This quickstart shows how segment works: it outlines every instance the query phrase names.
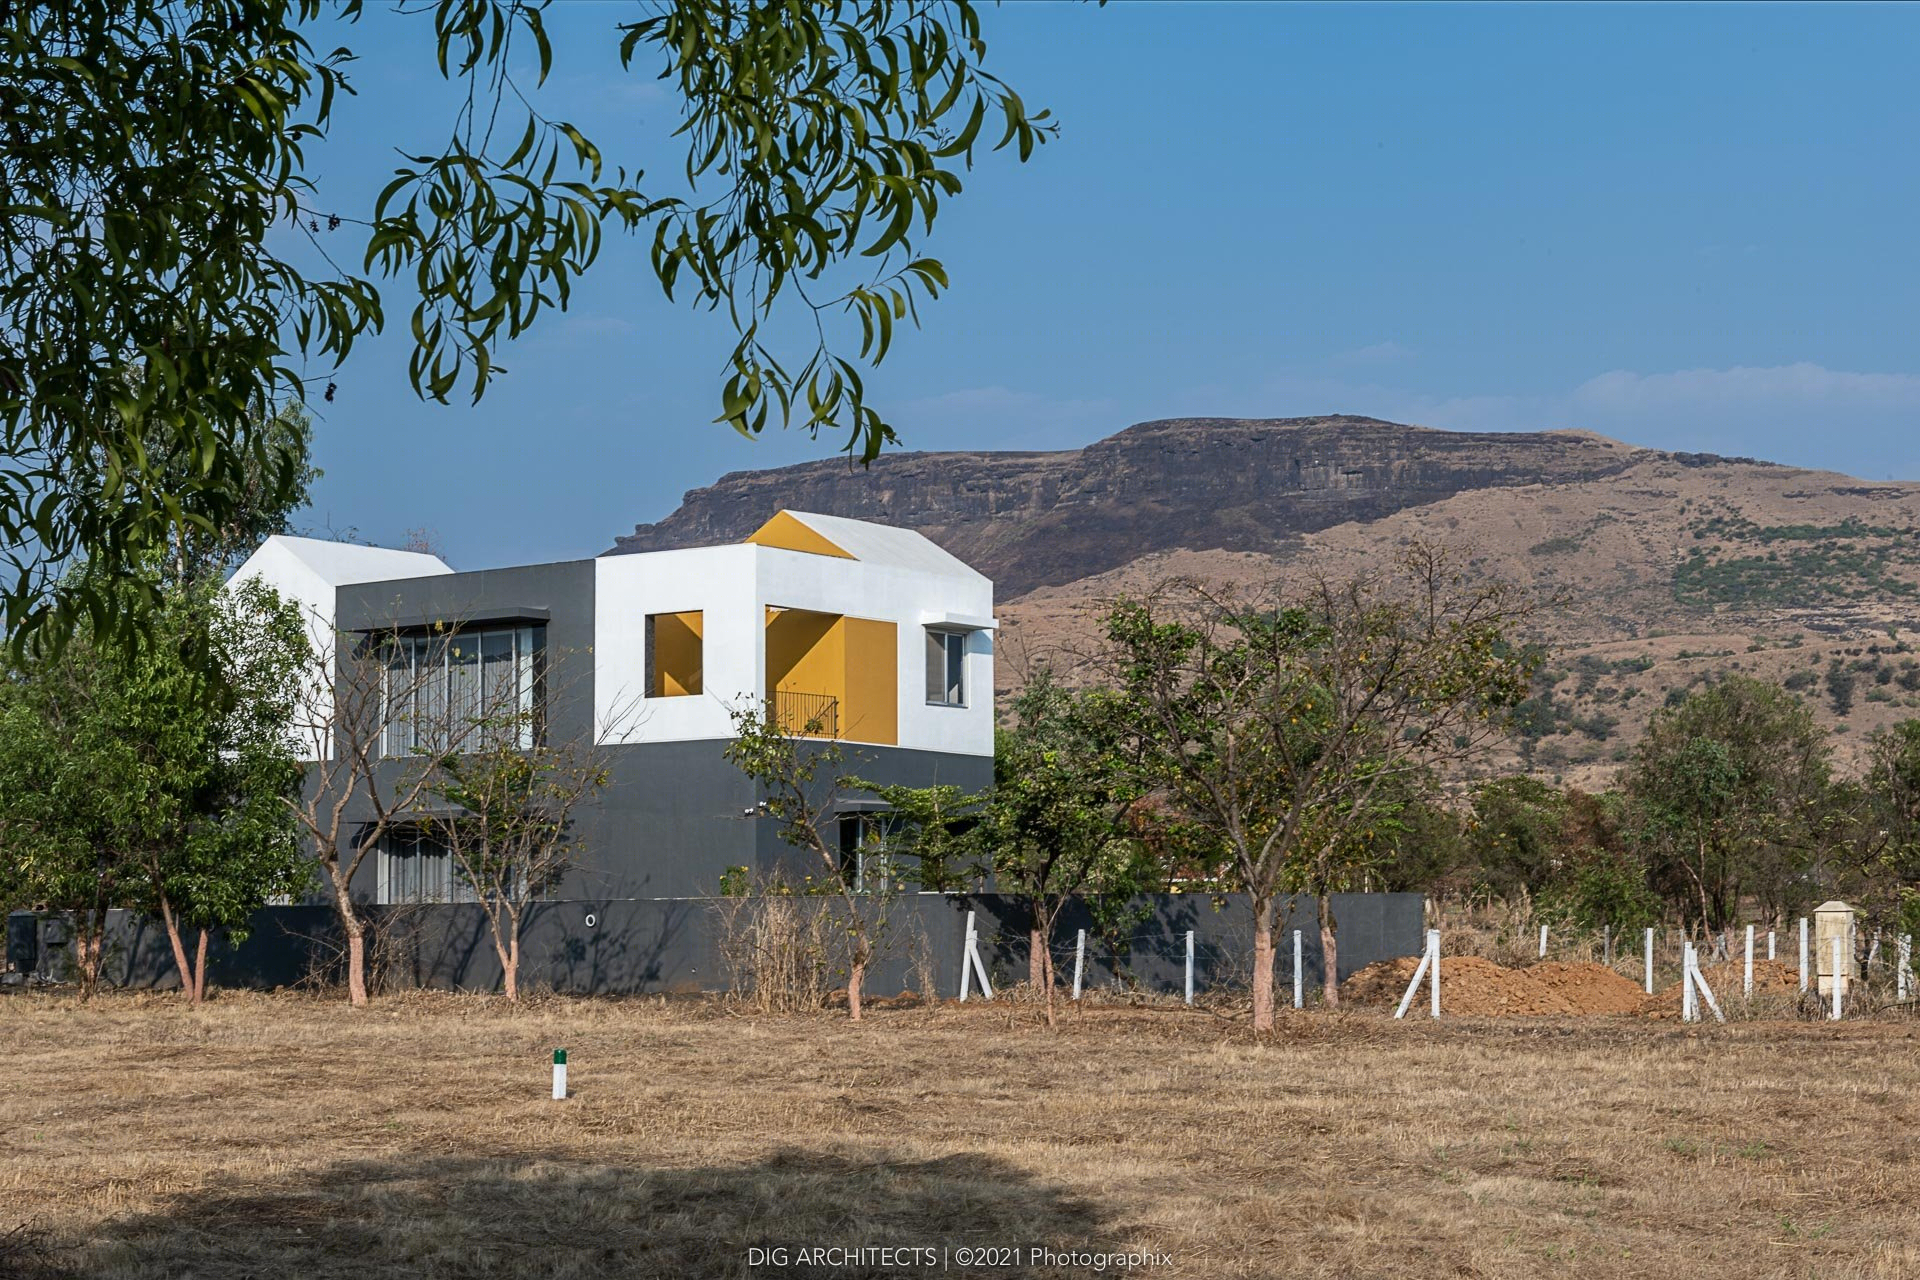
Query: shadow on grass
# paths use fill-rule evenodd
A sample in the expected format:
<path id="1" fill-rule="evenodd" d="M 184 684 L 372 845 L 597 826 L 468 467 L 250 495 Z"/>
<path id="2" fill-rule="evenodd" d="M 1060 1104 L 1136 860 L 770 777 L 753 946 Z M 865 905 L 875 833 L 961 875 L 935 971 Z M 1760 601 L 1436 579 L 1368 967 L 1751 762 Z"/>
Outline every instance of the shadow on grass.
<path id="1" fill-rule="evenodd" d="M 335 1163 L 277 1183 L 213 1184 L 179 1196 L 165 1211 L 105 1222 L 91 1240 L 61 1251 L 55 1275 L 212 1279 L 295 1276 L 308 1280 L 406 1276 L 411 1280 L 530 1275 L 557 1280 L 603 1280 L 610 1277 L 833 1277 L 837 1280 L 951 1274 L 1084 1277 L 1121 1274 L 1117 1267 L 1032 1265 L 1029 1247 L 1097 1254 L 1115 1252 L 1097 1207 L 996 1158 L 965 1154 L 921 1162 L 878 1153 L 779 1150 L 760 1164 L 670 1169 L 513 1157 L 422 1156 Z M 955 1265 L 953 1249 L 998 1245 L 1019 1250 L 1018 1264 L 979 1268 Z M 932 1249 L 922 1261 L 867 1255 L 804 1261 L 799 1249 Z M 788 1251 L 758 1259 L 751 1250 Z"/>

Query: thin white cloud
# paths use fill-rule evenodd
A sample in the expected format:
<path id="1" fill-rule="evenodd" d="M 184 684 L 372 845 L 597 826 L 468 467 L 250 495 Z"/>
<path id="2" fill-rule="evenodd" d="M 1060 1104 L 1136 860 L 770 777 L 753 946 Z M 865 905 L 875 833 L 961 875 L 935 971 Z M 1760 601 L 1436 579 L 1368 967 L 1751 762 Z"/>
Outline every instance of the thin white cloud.
<path id="1" fill-rule="evenodd" d="M 1829 369 L 1808 361 L 1787 365 L 1764 367 L 1700 368 L 1653 375 L 1617 370 L 1594 377 L 1574 390 L 1569 399 L 1573 408 L 1605 413 L 1629 413 L 1680 408 L 1743 408 L 1755 406 L 1777 407 L 1783 402 L 1822 408 L 1870 408 L 1880 410 L 1920 410 L 1920 376 L 1894 373 L 1863 373 Z"/>

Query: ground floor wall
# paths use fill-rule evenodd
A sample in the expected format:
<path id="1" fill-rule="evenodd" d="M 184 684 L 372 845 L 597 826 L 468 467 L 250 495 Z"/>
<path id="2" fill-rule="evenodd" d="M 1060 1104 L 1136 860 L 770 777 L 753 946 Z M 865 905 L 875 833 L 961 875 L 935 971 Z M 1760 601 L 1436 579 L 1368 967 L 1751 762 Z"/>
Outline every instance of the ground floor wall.
<path id="1" fill-rule="evenodd" d="M 724 757 L 728 740 L 696 740 L 606 747 L 607 784 L 576 813 L 578 845 L 573 864 L 554 896 L 587 901 L 697 897 L 721 892 L 723 875 L 738 866 L 764 875 L 783 870 L 795 878 L 821 874 L 812 857 L 780 839 L 777 823 L 756 813 L 761 798 L 751 780 Z M 883 784 L 922 787 L 948 783 L 972 794 L 992 787 L 992 758 L 845 742 L 839 774 Z M 356 897 L 371 904 L 379 901 L 378 851 L 365 858 L 353 883 Z M 368 821 L 372 813 L 359 803 L 348 810 L 349 824 Z M 407 765 L 397 760 L 391 767 L 390 795 Z"/>
<path id="2" fill-rule="evenodd" d="M 580 994 L 721 991 L 731 987 L 728 916 L 748 900 L 723 898 L 571 899 L 538 904 L 523 934 L 522 988 Z M 1245 988 L 1251 972 L 1252 915 L 1244 895 L 1171 894 L 1143 897 L 1097 914 L 1083 901 L 1068 904 L 1050 940 L 1059 983 L 1070 983 L 1079 931 L 1087 930 L 1086 985 L 1175 993 L 1183 987 L 1187 932 L 1194 936 L 1196 989 Z M 1028 967 L 1030 911 L 1025 900 L 997 894 L 908 894 L 875 914 L 882 949 L 867 982 L 870 993 L 888 995 L 933 983 L 942 995 L 958 994 L 965 929 L 972 915 L 985 964 L 996 985 L 1024 980 Z M 493 991 L 502 977 L 480 907 L 436 905 L 373 909 L 372 979 L 388 989 L 415 987 Z M 210 979 L 215 986 L 268 988 L 326 984 L 338 978 L 342 943 L 332 910 L 315 906 L 264 908 L 238 946 L 221 941 L 210 952 Z M 1422 943 L 1425 898 L 1417 894 L 1335 894 L 1331 903 L 1338 926 L 1340 978 L 1381 959 L 1418 954 Z M 156 920 L 116 911 L 110 924 L 105 977 L 113 986 L 171 988 L 179 981 L 168 943 Z M 1293 930 L 1300 930 L 1304 985 L 1312 993 L 1324 972 L 1314 900 L 1282 902 L 1275 975 L 1284 995 L 1292 980 Z M 51 937 L 37 963 L 41 971 L 57 978 L 69 964 L 64 946 Z"/>

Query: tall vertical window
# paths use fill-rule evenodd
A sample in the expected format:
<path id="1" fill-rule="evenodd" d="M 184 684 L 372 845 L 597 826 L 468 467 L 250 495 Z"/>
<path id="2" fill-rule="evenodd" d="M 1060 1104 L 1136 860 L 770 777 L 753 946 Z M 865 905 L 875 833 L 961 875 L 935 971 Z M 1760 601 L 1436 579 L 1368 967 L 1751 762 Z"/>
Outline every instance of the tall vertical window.
<path id="1" fill-rule="evenodd" d="M 926 696 L 928 704 L 959 707 L 966 705 L 965 674 L 965 655 L 966 637 L 964 633 L 929 629 L 927 633 L 926 668 Z"/>
<path id="2" fill-rule="evenodd" d="M 510 733 L 521 747 L 531 748 L 539 738 L 544 688 L 545 626 L 531 625 L 394 637 L 386 647 L 386 716 L 383 747 L 386 756 L 405 756 L 450 736 L 457 741 L 470 734 Z"/>

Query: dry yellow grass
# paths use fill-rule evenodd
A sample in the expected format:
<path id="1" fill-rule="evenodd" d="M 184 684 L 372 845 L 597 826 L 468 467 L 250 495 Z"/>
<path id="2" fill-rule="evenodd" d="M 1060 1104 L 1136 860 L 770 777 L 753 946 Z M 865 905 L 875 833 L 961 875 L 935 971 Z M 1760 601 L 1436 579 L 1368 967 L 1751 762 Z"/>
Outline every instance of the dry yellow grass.
<path id="1" fill-rule="evenodd" d="M 880 1010 L 860 1029 L 830 1017 L 733 1017 L 714 1005 L 548 999 L 517 1011 L 480 997 L 414 996 L 359 1011 L 309 997 L 226 995 L 199 1012 L 160 997 L 0 999 L 8 1085 L 0 1095 L 0 1235 L 28 1223 L 47 1247 L 17 1237 L 7 1268 L 94 1277 L 865 1276 L 940 1274 L 930 1267 L 749 1268 L 750 1247 L 909 1246 L 948 1249 L 949 1275 L 1103 1274 L 1084 1267 L 953 1267 L 951 1250 L 968 1245 L 1171 1254 L 1159 1276 L 1665 1276 L 1708 1269 L 1717 1274 L 1903 1277 L 1920 1274 L 1920 1030 L 1910 1016 L 1832 1026 L 1789 1022 L 1689 1028 L 1622 1019 L 1394 1022 L 1377 1013 L 1291 1015 L 1266 1044 L 1215 1014 L 1174 1010 L 1076 1009 L 1050 1034 L 1027 1006 Z M 576 1097 L 547 1100 L 549 1052 L 568 1046 Z"/>

